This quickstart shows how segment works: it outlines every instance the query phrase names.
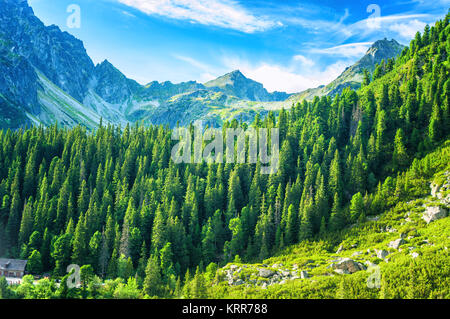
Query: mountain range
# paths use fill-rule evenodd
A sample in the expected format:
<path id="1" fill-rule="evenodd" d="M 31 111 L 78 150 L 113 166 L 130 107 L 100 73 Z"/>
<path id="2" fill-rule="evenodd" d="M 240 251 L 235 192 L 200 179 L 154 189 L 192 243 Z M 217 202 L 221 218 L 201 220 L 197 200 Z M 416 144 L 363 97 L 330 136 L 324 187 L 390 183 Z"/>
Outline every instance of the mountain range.
<path id="1" fill-rule="evenodd" d="M 90 129 L 95 128 L 102 118 L 105 122 L 120 125 L 138 122 L 145 124 L 186 125 L 196 120 L 201 120 L 215 126 L 233 118 L 251 121 L 257 113 L 264 115 L 270 110 L 286 108 L 303 99 L 310 99 L 315 96 L 334 95 L 341 92 L 346 87 L 356 88 L 361 86 L 363 70 L 373 71 L 376 64 L 398 55 L 404 47 L 394 40 L 389 41 L 385 39 L 376 42 L 362 59 L 352 66 L 346 69 L 340 77 L 328 85 L 293 95 L 282 92 L 269 93 L 262 84 L 247 78 L 238 69 L 232 72 L 204 84 L 193 81 L 176 84 L 169 82 L 151 82 L 144 86 L 128 78 L 108 61 L 95 65 L 89 56 L 82 42 L 70 34 L 62 31 L 55 25 L 45 26 L 36 16 L 26 0 L 0 0 L 0 128 L 15 128 L 36 124 L 50 125 L 56 122 L 63 126 L 71 127 L 81 124 Z"/>

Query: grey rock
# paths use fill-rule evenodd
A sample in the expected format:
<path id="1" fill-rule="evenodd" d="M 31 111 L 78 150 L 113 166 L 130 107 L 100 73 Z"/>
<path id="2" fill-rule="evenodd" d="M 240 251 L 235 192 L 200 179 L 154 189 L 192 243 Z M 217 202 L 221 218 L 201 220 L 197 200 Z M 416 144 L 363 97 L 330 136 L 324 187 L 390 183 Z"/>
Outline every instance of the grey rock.
<path id="1" fill-rule="evenodd" d="M 433 197 L 437 197 L 437 193 L 439 192 L 440 188 L 440 186 L 439 185 L 435 183 L 431 183 L 430 187 L 431 189 L 431 194 Z"/>
<path id="2" fill-rule="evenodd" d="M 406 242 L 403 238 L 399 238 L 399 239 L 392 241 L 388 244 L 388 247 L 398 250 L 400 246 L 406 243 Z"/>
<path id="3" fill-rule="evenodd" d="M 381 259 L 385 259 L 389 254 L 389 252 L 385 250 L 381 249 L 383 250 L 376 250 L 376 256 Z"/>
<path id="4" fill-rule="evenodd" d="M 266 278 L 272 277 L 275 273 L 275 272 L 269 269 L 265 268 L 260 268 L 259 271 L 259 277 Z"/>
<path id="5" fill-rule="evenodd" d="M 345 258 L 340 261 L 337 263 L 333 263 L 332 267 L 335 271 L 337 270 L 341 270 L 345 273 L 354 273 L 358 271 L 365 270 L 365 266 L 349 258 Z"/>
<path id="6" fill-rule="evenodd" d="M 433 221 L 434 221 L 447 217 L 448 213 L 447 214 L 447 209 L 444 208 L 439 206 L 434 206 L 436 207 L 427 207 L 425 212 L 424 212 L 422 217 L 427 223 L 428 224 Z"/>

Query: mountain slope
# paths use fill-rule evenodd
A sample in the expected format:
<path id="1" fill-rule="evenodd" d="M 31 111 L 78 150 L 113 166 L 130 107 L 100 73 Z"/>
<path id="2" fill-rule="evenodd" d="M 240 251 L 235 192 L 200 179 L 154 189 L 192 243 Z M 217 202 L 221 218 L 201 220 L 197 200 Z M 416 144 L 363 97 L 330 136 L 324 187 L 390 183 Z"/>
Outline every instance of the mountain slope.
<path id="1" fill-rule="evenodd" d="M 316 96 L 331 96 L 333 97 L 341 93 L 346 88 L 356 89 L 360 88 L 363 81 L 364 69 L 371 73 L 375 70 L 375 66 L 384 60 L 386 62 L 390 59 L 397 57 L 402 51 L 405 48 L 394 39 L 390 40 L 385 39 L 375 42 L 363 57 L 353 65 L 349 67 L 335 80 L 328 85 L 310 89 L 292 96 L 288 101 L 297 102 L 305 99 L 310 101 Z"/>
<path id="2" fill-rule="evenodd" d="M 211 280 L 210 297 L 231 299 L 250 298 L 262 299 L 271 298 L 332 298 L 366 298 L 370 299 L 383 298 L 450 298 L 450 249 L 450 217 L 448 213 L 450 209 L 450 139 L 444 146 L 420 161 L 403 176 L 397 178 L 401 184 L 407 181 L 410 186 L 403 194 L 399 202 L 397 194 L 392 190 L 384 194 L 386 201 L 391 203 L 384 212 L 361 221 L 338 233 L 329 233 L 314 240 L 289 247 L 278 254 L 257 264 L 231 263 L 220 269 L 214 277 L 207 275 Z M 430 212 L 434 216 L 433 220 L 428 219 Z M 434 212 L 441 211 L 440 215 Z"/>
<path id="3" fill-rule="evenodd" d="M 87 86 L 90 76 L 94 69 L 94 65 L 87 54 L 82 42 L 66 32 L 62 32 L 57 26 L 52 26 L 46 27 L 34 14 L 32 9 L 25 0 L 0 0 L 0 30 L 3 30 L 9 39 L 15 42 L 17 47 L 17 53 L 23 57 L 32 65 L 46 75 L 48 79 L 79 101 L 82 100 L 87 90 Z"/>

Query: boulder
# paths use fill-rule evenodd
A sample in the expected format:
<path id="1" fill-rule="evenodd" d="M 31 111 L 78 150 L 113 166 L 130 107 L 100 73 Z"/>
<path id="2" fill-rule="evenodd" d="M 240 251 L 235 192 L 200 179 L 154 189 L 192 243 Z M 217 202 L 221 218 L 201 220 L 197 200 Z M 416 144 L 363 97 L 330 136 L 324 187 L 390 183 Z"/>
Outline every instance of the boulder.
<path id="1" fill-rule="evenodd" d="M 337 273 L 341 273 L 341 271 L 344 273 L 354 273 L 358 271 L 365 270 L 365 266 L 364 265 L 353 260 L 349 258 L 345 258 L 340 261 L 339 262 L 332 265 L 333 268 Z"/>
<path id="2" fill-rule="evenodd" d="M 436 207 L 427 207 L 425 212 L 424 212 L 422 217 L 427 223 L 428 224 L 433 221 L 441 219 L 447 217 L 447 211 L 445 208 L 438 206 Z"/>
<path id="3" fill-rule="evenodd" d="M 260 268 L 259 271 L 259 277 L 266 278 L 272 277 L 275 273 L 275 272 L 269 269 L 264 268 Z"/>
<path id="4" fill-rule="evenodd" d="M 376 250 L 376 254 L 377 258 L 384 259 L 389 255 L 389 252 L 385 250 L 381 249 L 383 250 Z"/>
<path id="5" fill-rule="evenodd" d="M 388 247 L 398 250 L 398 248 L 402 245 L 406 243 L 406 242 L 403 238 L 399 238 L 399 239 L 392 241 L 388 244 Z"/>

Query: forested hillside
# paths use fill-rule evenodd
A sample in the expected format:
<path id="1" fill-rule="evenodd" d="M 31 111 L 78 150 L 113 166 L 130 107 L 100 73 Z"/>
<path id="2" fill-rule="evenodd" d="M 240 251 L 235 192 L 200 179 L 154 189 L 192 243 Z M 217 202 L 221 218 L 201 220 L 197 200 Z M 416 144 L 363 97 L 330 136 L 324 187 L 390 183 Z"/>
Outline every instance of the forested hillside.
<path id="1" fill-rule="evenodd" d="M 68 264 L 91 265 L 94 274 L 102 279 L 137 278 L 131 284 L 148 296 L 170 297 L 178 296 L 183 282 L 195 272 L 198 283 L 203 270 L 237 260 L 256 262 L 269 258 L 288 246 L 337 232 L 352 224 L 384 211 L 394 205 L 380 195 L 394 187 L 392 179 L 448 140 L 450 129 L 449 106 L 450 99 L 449 14 L 445 19 L 419 33 L 398 59 L 378 65 L 372 77 L 367 74 L 362 88 L 357 91 L 347 90 L 333 99 L 326 97 L 302 103 L 281 111 L 278 117 L 271 113 L 263 119 L 257 116 L 253 127 L 280 128 L 280 169 L 276 175 L 260 175 L 259 164 L 174 164 L 170 159 L 172 145 L 171 130 L 163 127 L 125 127 L 101 126 L 92 133 L 81 127 L 70 129 L 36 127 L 17 131 L 0 131 L 0 256 L 29 259 L 29 271 L 34 274 L 50 273 L 54 278 L 65 276 Z M 234 121 L 225 124 L 224 128 L 248 125 Z"/>

